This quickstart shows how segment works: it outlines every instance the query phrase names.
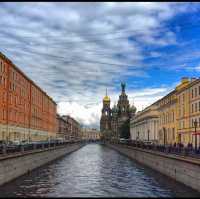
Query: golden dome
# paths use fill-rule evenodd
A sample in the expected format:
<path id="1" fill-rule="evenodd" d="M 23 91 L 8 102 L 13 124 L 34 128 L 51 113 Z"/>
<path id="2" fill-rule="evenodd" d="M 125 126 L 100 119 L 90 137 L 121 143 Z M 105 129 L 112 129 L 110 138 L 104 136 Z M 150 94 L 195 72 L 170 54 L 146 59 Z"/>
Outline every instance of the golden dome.
<path id="1" fill-rule="evenodd" d="M 103 101 L 110 102 L 110 99 L 108 95 L 107 94 L 107 87 L 106 90 L 106 95 L 103 99 Z"/>
<path id="2" fill-rule="evenodd" d="M 103 101 L 110 101 L 110 100 L 109 96 L 106 95 L 103 99 Z"/>

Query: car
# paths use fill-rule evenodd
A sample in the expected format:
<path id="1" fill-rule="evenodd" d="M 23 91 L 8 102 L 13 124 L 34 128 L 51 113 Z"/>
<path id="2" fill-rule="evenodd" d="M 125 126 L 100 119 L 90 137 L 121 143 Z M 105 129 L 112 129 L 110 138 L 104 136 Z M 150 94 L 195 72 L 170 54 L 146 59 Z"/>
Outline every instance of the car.
<path id="1" fill-rule="evenodd" d="M 120 138 L 119 141 L 121 143 L 127 144 L 130 140 L 131 139 Z"/>
<path id="2" fill-rule="evenodd" d="M 14 140 L 16 141 L 13 141 L 12 140 L 11 145 L 17 146 L 21 145 L 21 142 L 18 140 Z"/>
<path id="3" fill-rule="evenodd" d="M 28 144 L 29 143 L 28 140 L 23 140 L 22 139 L 21 144 Z"/>
<path id="4" fill-rule="evenodd" d="M 154 143 L 151 141 L 144 141 L 143 140 L 144 144 L 151 145 Z"/>
<path id="5" fill-rule="evenodd" d="M 6 141 L 4 140 L 0 140 L 0 146 L 6 145 Z"/>

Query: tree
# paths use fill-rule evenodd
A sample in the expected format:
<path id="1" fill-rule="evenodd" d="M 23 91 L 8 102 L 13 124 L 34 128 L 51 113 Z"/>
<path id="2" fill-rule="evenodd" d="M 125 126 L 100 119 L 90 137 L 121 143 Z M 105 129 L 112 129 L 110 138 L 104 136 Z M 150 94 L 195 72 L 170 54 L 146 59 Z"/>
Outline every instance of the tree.
<path id="1" fill-rule="evenodd" d="M 129 139 L 130 137 L 130 123 L 129 119 L 125 122 L 124 123 L 120 128 L 120 138 Z"/>

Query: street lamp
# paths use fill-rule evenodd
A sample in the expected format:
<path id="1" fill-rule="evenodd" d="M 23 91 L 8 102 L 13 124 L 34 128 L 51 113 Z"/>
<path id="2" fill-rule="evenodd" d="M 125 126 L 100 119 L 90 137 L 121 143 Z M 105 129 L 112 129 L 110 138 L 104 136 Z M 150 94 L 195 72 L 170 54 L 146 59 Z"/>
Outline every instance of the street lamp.
<path id="1" fill-rule="evenodd" d="M 150 134 L 149 128 L 147 134 L 148 132 L 148 142 L 149 140 L 149 132 Z"/>
<path id="2" fill-rule="evenodd" d="M 198 123 L 196 119 L 195 119 L 194 123 L 195 131 L 195 152 L 197 152 L 197 132 L 196 134 L 197 123 Z"/>
<path id="3" fill-rule="evenodd" d="M 137 140 L 139 140 L 139 130 L 138 133 Z"/>

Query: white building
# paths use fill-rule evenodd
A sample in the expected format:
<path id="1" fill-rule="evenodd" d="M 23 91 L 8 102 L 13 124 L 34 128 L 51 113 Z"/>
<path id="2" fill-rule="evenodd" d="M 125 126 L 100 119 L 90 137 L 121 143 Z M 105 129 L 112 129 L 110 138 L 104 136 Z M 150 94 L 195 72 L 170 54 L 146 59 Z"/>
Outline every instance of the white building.
<path id="1" fill-rule="evenodd" d="M 156 143 L 158 142 L 158 131 L 159 119 L 158 115 L 157 104 L 155 103 L 151 105 L 143 110 L 144 111 L 139 111 L 132 119 L 131 117 L 130 125 L 130 129 L 131 139 L 133 140 L 152 141 Z"/>

